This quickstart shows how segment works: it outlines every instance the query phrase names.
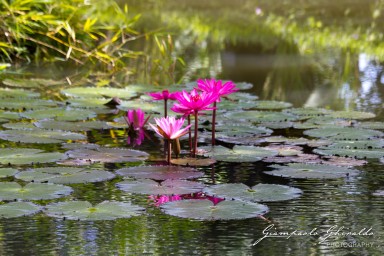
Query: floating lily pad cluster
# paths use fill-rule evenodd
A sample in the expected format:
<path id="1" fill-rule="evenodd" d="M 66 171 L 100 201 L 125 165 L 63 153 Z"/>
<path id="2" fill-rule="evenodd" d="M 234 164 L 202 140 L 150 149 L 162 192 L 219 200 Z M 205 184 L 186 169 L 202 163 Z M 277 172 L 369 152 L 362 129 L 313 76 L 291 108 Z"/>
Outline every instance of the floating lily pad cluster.
<path id="1" fill-rule="evenodd" d="M 5 201 L 0 206 L 0 217 L 9 218 L 43 213 L 51 217 L 75 220 L 106 220 L 131 217 L 144 214 L 144 208 L 131 203 L 106 200 L 94 203 L 69 198 L 77 184 L 100 182 L 112 182 L 122 193 L 167 196 L 184 195 L 183 200 L 169 200 L 160 207 L 164 213 L 179 217 L 206 220 L 237 219 L 256 217 L 269 211 L 268 206 L 260 203 L 298 198 L 304 193 L 300 189 L 276 184 L 259 184 L 249 187 L 242 183 L 210 185 L 200 182 L 206 178 L 206 167 L 218 162 L 251 164 L 263 161 L 267 169 L 260 171 L 266 175 L 292 179 L 340 179 L 358 176 L 361 172 L 353 167 L 366 164 L 368 159 L 384 159 L 384 123 L 371 120 L 375 114 L 358 111 L 335 111 L 319 108 L 294 108 L 289 102 L 259 100 L 257 96 L 244 92 L 238 92 L 222 98 L 218 111 L 220 118 L 216 126 L 216 146 L 201 146 L 198 151 L 198 158 L 183 157 L 172 160 L 173 166 L 144 165 L 150 156 L 147 152 L 128 148 L 94 144 L 95 140 L 89 133 L 117 129 L 127 129 L 127 124 L 122 116 L 127 110 L 140 108 L 155 117 L 163 114 L 163 104 L 151 100 L 145 93 L 148 87 L 135 85 L 109 87 L 89 85 L 85 86 L 78 85 L 63 87 L 67 82 L 44 79 L 22 79 L 15 78 L 2 80 L 4 87 L 0 88 L 0 141 L 3 145 L 0 149 L 0 179 L 0 200 Z M 174 85 L 156 90 L 167 89 L 171 91 L 189 90 L 197 85 L 192 82 L 181 85 Z M 48 87 L 53 90 L 59 88 L 55 98 L 47 99 L 45 91 Z M 248 83 L 236 83 L 240 91 L 249 89 L 253 86 Z M 200 125 L 208 132 L 212 124 L 206 119 Z M 280 136 L 281 132 L 292 131 L 298 136 L 288 137 Z M 48 200 L 44 207 L 34 200 Z M 117 168 L 116 165 L 124 165 L 115 171 L 103 167 Z M 204 194 L 197 198 L 191 198 L 191 194 Z M 382 195 L 381 189 L 374 195 Z M 212 197 L 221 199 L 215 203 Z M 200 166 L 198 170 L 190 166 Z"/>

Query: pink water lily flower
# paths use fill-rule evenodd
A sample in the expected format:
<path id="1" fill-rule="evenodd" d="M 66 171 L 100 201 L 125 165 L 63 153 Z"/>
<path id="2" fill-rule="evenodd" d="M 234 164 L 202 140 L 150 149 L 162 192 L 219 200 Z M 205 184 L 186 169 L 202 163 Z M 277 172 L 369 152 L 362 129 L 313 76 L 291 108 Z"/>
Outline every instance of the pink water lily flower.
<path id="1" fill-rule="evenodd" d="M 220 80 L 210 79 L 200 79 L 197 81 L 198 89 L 205 92 L 212 92 L 217 94 L 218 96 L 217 101 L 220 102 L 220 97 L 228 95 L 238 91 L 235 84 L 231 81 L 228 81 L 223 84 L 224 83 Z"/>
<path id="2" fill-rule="evenodd" d="M 215 109 L 210 105 L 217 100 L 218 96 L 217 92 L 203 92 L 199 93 L 195 88 L 190 93 L 183 91 L 177 94 L 176 97 L 179 103 L 175 103 L 171 110 L 178 113 L 183 113 L 196 114 L 200 111 L 209 110 Z"/>
<path id="3" fill-rule="evenodd" d="M 144 111 L 140 109 L 136 109 L 138 110 L 128 110 L 127 113 L 126 117 L 124 117 L 128 125 L 129 129 L 134 130 L 142 129 L 144 127 L 148 120 L 150 116 L 149 116 L 145 119 L 144 120 L 144 115 L 145 115 Z"/>
<path id="4" fill-rule="evenodd" d="M 235 84 L 231 81 L 228 81 L 223 84 L 224 83 L 220 80 L 210 79 L 200 79 L 197 81 L 198 87 L 198 89 L 204 92 L 217 94 L 217 101 L 214 102 L 213 107 L 214 107 L 212 117 L 212 137 L 211 141 L 213 146 L 215 145 L 215 135 L 216 113 L 216 102 L 220 102 L 220 97 L 228 95 L 238 91 Z"/>
<path id="5" fill-rule="evenodd" d="M 156 122 L 156 126 L 153 125 L 149 123 L 149 124 L 155 131 L 158 134 L 162 137 L 168 140 L 173 140 L 178 138 L 188 133 L 188 129 L 190 128 L 190 125 L 184 128 L 181 127 L 183 126 L 185 119 L 183 118 L 177 119 L 174 117 L 163 117 L 161 118 L 154 118 L 155 122 Z"/>
<path id="6" fill-rule="evenodd" d="M 168 99 L 172 100 L 176 100 L 176 98 L 177 92 L 171 93 L 167 90 L 163 90 L 162 92 L 155 92 L 149 93 L 147 94 L 153 98 L 153 100 L 168 100 Z"/>
<path id="7" fill-rule="evenodd" d="M 168 140 L 168 156 L 167 160 L 169 164 L 170 163 L 171 157 L 172 145 L 172 141 L 179 138 L 184 135 L 187 134 L 189 129 L 191 125 L 189 125 L 184 128 L 181 127 L 183 126 L 185 119 L 183 118 L 177 119 L 174 117 L 164 117 L 160 118 L 154 118 L 156 123 L 156 126 L 151 124 L 149 124 L 157 134 L 158 134 L 165 139 Z"/>

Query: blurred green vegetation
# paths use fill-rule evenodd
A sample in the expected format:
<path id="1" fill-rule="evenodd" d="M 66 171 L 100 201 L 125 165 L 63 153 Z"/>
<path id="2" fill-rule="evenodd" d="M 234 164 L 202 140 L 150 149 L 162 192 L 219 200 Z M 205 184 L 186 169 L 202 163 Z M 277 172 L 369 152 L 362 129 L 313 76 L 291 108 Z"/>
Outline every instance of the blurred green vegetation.
<path id="1" fill-rule="evenodd" d="M 0 62 L 17 63 L 66 60 L 70 60 L 78 64 L 93 63 L 103 63 L 111 67 L 125 66 L 123 59 L 135 57 L 141 53 L 131 51 L 125 46 L 128 42 L 141 35 L 133 28 L 141 14 L 130 15 L 127 5 L 120 6 L 113 0 L 104 1 L 100 0 L 85 1 L 81 0 L 0 0 Z"/>

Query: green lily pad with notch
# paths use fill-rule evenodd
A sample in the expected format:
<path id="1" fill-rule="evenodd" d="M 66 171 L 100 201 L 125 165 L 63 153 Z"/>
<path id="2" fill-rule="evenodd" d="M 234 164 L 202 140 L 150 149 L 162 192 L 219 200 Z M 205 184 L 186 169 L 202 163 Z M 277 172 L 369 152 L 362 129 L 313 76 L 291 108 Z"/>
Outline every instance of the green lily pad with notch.
<path id="1" fill-rule="evenodd" d="M 99 170 L 95 170 L 82 168 L 68 167 L 46 167 L 44 168 L 38 168 L 20 172 L 15 176 L 18 180 L 19 179 L 30 182 L 51 183 L 67 184 L 84 183 L 98 182 L 110 180 L 114 178 L 115 174 L 107 171 Z"/>
<path id="2" fill-rule="evenodd" d="M 10 99 L 5 100 L 1 100 L 0 103 L 0 109 L 19 110 L 24 110 L 24 109 L 28 110 L 35 109 L 33 110 L 40 109 L 44 109 L 48 107 L 55 107 L 59 104 L 57 102 L 50 100 L 46 100 L 30 98 L 29 97 L 27 101 L 25 98 L 20 98 L 14 99 L 10 98 Z"/>
<path id="3" fill-rule="evenodd" d="M 30 202 L 12 202 L 0 205 L 0 219 L 3 218 L 14 218 L 28 216 L 33 215 L 41 211 L 42 211 L 42 207 L 37 205 Z"/>
<path id="4" fill-rule="evenodd" d="M 117 108 L 123 111 L 126 111 L 132 109 L 137 109 L 139 108 L 146 112 L 154 112 L 161 113 L 161 115 L 164 111 L 164 105 L 163 101 L 150 102 L 146 101 L 138 100 L 133 100 L 129 101 L 123 101 L 122 104 L 118 105 Z M 168 102 L 169 107 L 171 106 L 170 102 L 169 104 Z"/>
<path id="5" fill-rule="evenodd" d="M 10 200 L 8 201 L 17 200 L 46 200 L 58 198 L 66 196 L 72 193 L 74 190 L 70 187 L 58 184 L 42 183 L 30 183 L 24 186 L 22 186 L 15 182 L 0 182 L 0 200 Z"/>
<path id="6" fill-rule="evenodd" d="M 134 89 L 134 87 L 130 88 L 130 87 L 123 88 L 125 89 L 120 88 L 100 87 L 72 87 L 74 88 L 65 89 L 60 92 L 62 93 L 68 97 L 83 98 L 100 98 L 102 97 L 107 98 L 118 97 L 121 99 L 130 99 L 136 96 L 137 96 L 137 94 Z"/>
<path id="7" fill-rule="evenodd" d="M 184 179 L 190 179 L 202 177 L 205 174 L 193 168 L 176 166 L 138 166 L 136 167 L 123 168 L 116 170 L 116 174 L 126 177 L 130 177 L 138 179 L 148 179 L 161 180 Z"/>
<path id="8" fill-rule="evenodd" d="M 87 160 L 91 162 L 105 162 L 109 163 L 132 162 L 138 162 L 143 161 L 147 159 L 149 155 L 145 152 L 141 151 L 122 148 L 114 148 L 100 147 L 94 150 L 90 149 L 76 149 L 68 151 L 65 153 L 69 158 L 78 159 L 83 159 Z"/>
<path id="9" fill-rule="evenodd" d="M 160 195 L 189 194 L 196 193 L 202 191 L 205 186 L 203 183 L 196 182 L 192 181 L 182 180 L 176 180 L 174 179 L 170 180 L 166 180 L 160 183 L 153 180 L 147 179 L 141 179 L 139 180 L 131 181 L 127 180 L 117 183 L 116 185 L 119 189 L 129 193 L 143 194 L 154 195 Z"/>
<path id="10" fill-rule="evenodd" d="M 376 117 L 376 115 L 372 113 L 367 112 L 355 111 L 334 111 L 329 115 L 335 118 L 350 119 L 358 120 L 365 119 L 370 119 Z"/>
<path id="11" fill-rule="evenodd" d="M 107 220 L 113 220 L 121 218 L 128 218 L 141 215 L 143 214 L 145 209 L 142 207 L 126 202 L 104 201 L 96 205 L 92 205 L 92 204 L 86 201 L 70 201 L 66 202 L 62 202 L 50 204 L 45 207 L 45 213 L 51 217 L 72 220 L 90 221 Z"/>
<path id="12" fill-rule="evenodd" d="M 220 184 L 209 186 L 202 191 L 208 195 L 215 196 L 228 200 L 232 199 L 245 201 L 252 202 L 264 202 L 281 201 L 294 199 L 300 197 L 304 193 L 300 189 L 283 185 L 271 184 L 258 184 L 250 188 L 246 185 L 241 183 L 231 183 L 227 184 Z"/>
<path id="13" fill-rule="evenodd" d="M 383 157 L 384 157 L 384 150 L 382 149 L 355 149 L 337 148 L 333 148 L 321 147 L 323 148 L 318 148 L 313 150 L 314 153 L 322 155 L 331 156 L 350 157 L 360 159 L 377 159 Z"/>
<path id="14" fill-rule="evenodd" d="M 8 164 L 21 165 L 25 164 L 42 163 L 46 163 L 53 162 L 66 159 L 67 157 L 65 154 L 57 152 L 45 152 L 41 149 L 25 148 L 0 148 L 0 164 L 4 164 L 4 165 Z"/>
<path id="15" fill-rule="evenodd" d="M 255 101 L 256 105 L 255 109 L 262 110 L 279 110 L 288 108 L 292 107 L 292 104 L 288 102 L 278 101 L 261 100 L 259 101 Z"/>
<path id="16" fill-rule="evenodd" d="M 274 129 L 272 130 L 281 129 L 287 129 L 293 127 L 294 124 L 295 123 L 287 121 L 289 122 L 262 122 L 258 124 L 261 125 L 267 128 Z"/>
<path id="17" fill-rule="evenodd" d="M 285 166 L 279 165 L 274 165 L 268 166 L 275 169 L 272 171 L 266 171 L 263 173 L 267 174 L 280 177 L 302 179 L 333 179 L 349 177 L 358 175 L 360 172 L 359 170 L 345 167 L 338 166 L 334 166 L 322 164 L 307 164 L 295 163 L 291 163 Z"/>
<path id="18" fill-rule="evenodd" d="M 60 131 L 55 131 L 36 129 L 30 130 L 12 130 L 0 131 L 0 139 L 9 141 L 25 143 L 38 143 L 42 144 L 51 143 L 61 143 L 70 140 L 83 140 L 87 138 L 85 135 L 77 133 Z"/>
<path id="19" fill-rule="evenodd" d="M 35 121 L 34 125 L 39 128 L 46 129 L 58 130 L 67 131 L 77 132 L 78 131 L 89 131 L 94 129 L 98 130 L 105 129 L 110 129 L 106 122 L 100 121 L 74 121 L 72 122 L 66 121 L 44 120 L 36 122 Z"/>
<path id="20" fill-rule="evenodd" d="M 90 110 L 83 109 L 63 108 L 49 108 L 51 109 L 46 109 L 34 110 L 23 112 L 20 114 L 21 116 L 29 119 L 40 120 L 45 119 L 52 118 L 58 121 L 72 121 L 85 120 L 96 117 L 96 113 Z"/>
<path id="21" fill-rule="evenodd" d="M 384 133 L 376 130 L 362 129 L 350 127 L 325 127 L 323 128 L 313 129 L 304 131 L 304 134 L 308 136 L 332 140 L 366 140 L 378 138 L 383 137 Z"/>
<path id="22" fill-rule="evenodd" d="M 254 101 L 259 99 L 259 97 L 253 94 L 244 92 L 238 92 L 231 94 L 224 97 L 223 98 L 230 101 Z"/>
<path id="23" fill-rule="evenodd" d="M 19 170 L 18 169 L 10 168 L 0 168 L 0 178 L 3 178 L 13 176 L 19 172 Z"/>
<path id="24" fill-rule="evenodd" d="M 28 100 L 25 98 L 36 98 L 40 97 L 40 93 L 35 92 L 21 89 L 14 89 L 4 88 L 0 88 L 0 98 L 4 98 L 1 100 L 5 100 L 5 98 L 23 98 L 24 101 Z"/>
<path id="25" fill-rule="evenodd" d="M 237 201 L 222 201 L 215 205 L 210 200 L 204 199 L 190 199 L 188 200 L 181 200 L 169 202 L 161 205 L 161 211 L 169 215 L 184 218 L 202 220 L 208 221 L 225 220 L 237 220 L 241 219 L 254 218 L 264 214 L 268 212 L 269 208 L 265 205 L 257 203 Z"/>
<path id="26" fill-rule="evenodd" d="M 246 120 L 257 123 L 270 122 L 280 122 L 295 121 L 299 119 L 295 116 L 287 113 L 280 112 L 260 111 L 242 111 L 240 112 L 234 112 L 226 113 L 225 116 L 226 117 L 233 121 L 238 120 Z M 266 125 L 261 125 L 264 126 Z"/>

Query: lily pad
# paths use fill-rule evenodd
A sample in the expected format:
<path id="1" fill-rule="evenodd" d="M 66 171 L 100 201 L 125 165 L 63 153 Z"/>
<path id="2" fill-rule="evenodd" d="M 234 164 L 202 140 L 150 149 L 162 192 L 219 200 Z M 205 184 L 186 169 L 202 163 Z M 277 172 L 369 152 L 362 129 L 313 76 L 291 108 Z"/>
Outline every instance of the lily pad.
<path id="1" fill-rule="evenodd" d="M 104 105 L 110 101 L 110 99 L 108 98 L 75 98 L 71 99 L 67 99 L 66 102 L 68 102 L 71 106 L 79 108 L 100 108 L 105 109 L 103 108 L 108 108 L 108 107 Z"/>
<path id="2" fill-rule="evenodd" d="M 26 90 L 18 89 L 0 88 L 0 98 L 37 98 L 40 97 L 40 93 L 30 91 Z M 25 100 L 27 99 L 23 99 Z"/>
<path id="3" fill-rule="evenodd" d="M 92 111 L 83 109 L 63 108 L 52 108 L 50 109 L 43 109 L 23 112 L 20 114 L 21 116 L 29 119 L 40 120 L 44 119 L 53 118 L 58 121 L 72 121 L 85 120 L 96 117 L 96 114 Z"/>
<path id="4" fill-rule="evenodd" d="M 86 169 L 82 168 L 66 167 L 47 167 L 45 168 L 39 168 L 33 169 L 26 171 L 21 172 L 16 175 L 16 178 L 26 181 L 31 182 L 50 183 L 71 184 L 78 183 L 99 182 L 113 179 L 116 176 L 112 173 L 107 171 L 99 170 Z"/>
<path id="5" fill-rule="evenodd" d="M 213 159 L 207 158 L 177 158 L 175 159 L 171 159 L 171 163 L 176 165 L 191 166 L 209 166 L 217 162 Z"/>
<path id="6" fill-rule="evenodd" d="M 318 138 L 324 138 L 332 140 L 367 140 L 382 137 L 384 133 L 374 130 L 354 128 L 352 127 L 324 127 L 326 128 L 321 128 L 304 131 L 305 135 Z"/>
<path id="7" fill-rule="evenodd" d="M 373 140 L 369 140 L 349 141 L 336 141 L 326 147 L 328 149 L 336 148 L 343 149 L 383 149 L 384 147 L 384 140 L 382 139 L 377 139 Z"/>
<path id="8" fill-rule="evenodd" d="M 97 144 L 89 143 L 63 143 L 62 146 L 62 148 L 67 149 L 87 149 L 96 150 L 100 148 L 101 146 Z"/>
<path id="9" fill-rule="evenodd" d="M 233 120 L 246 120 L 251 121 L 256 123 L 271 122 L 278 122 L 295 121 L 299 119 L 295 116 L 287 113 L 278 112 L 260 111 L 242 111 L 240 112 L 234 112 L 226 113 L 225 116 L 230 119 Z"/>
<path id="10" fill-rule="evenodd" d="M 9 78 L 5 79 L 1 82 L 4 84 L 11 87 L 16 87 L 33 88 L 38 88 L 40 84 L 37 82 L 30 79 L 12 78 Z"/>
<path id="11" fill-rule="evenodd" d="M 120 218 L 128 218 L 140 215 L 144 213 L 144 208 L 127 202 L 123 202 L 105 201 L 94 206 L 90 203 L 86 201 L 70 201 L 64 202 L 54 203 L 46 206 L 45 213 L 50 217 L 74 220 L 94 221 L 101 220 L 114 220 Z"/>
<path id="12" fill-rule="evenodd" d="M 220 146 L 211 147 L 207 146 L 208 147 L 200 147 L 200 152 L 197 152 L 207 157 L 210 157 L 218 161 L 233 162 L 254 162 L 262 160 L 265 157 L 274 156 L 278 155 L 278 151 L 261 147 L 249 146 L 235 146 L 231 149 Z"/>
<path id="13" fill-rule="evenodd" d="M 67 157 L 66 155 L 58 152 L 51 152 L 47 153 L 42 150 L 38 149 L 26 148 L 0 148 L 0 164 L 12 164 L 19 165 L 37 163 L 46 163 L 53 162 L 66 159 Z"/>
<path id="14" fill-rule="evenodd" d="M 35 183 L 30 183 L 24 186 L 22 186 L 15 182 L 2 182 L 0 185 L 0 200 L 46 200 L 58 198 L 69 195 L 74 190 L 70 187 L 58 184 L 53 184 L 45 183 L 47 184 Z"/>
<path id="15" fill-rule="evenodd" d="M 288 108 L 292 107 L 292 104 L 287 102 L 277 101 L 268 101 L 264 100 L 264 101 L 259 100 L 261 101 L 256 101 L 256 105 L 257 104 L 255 108 L 259 110 L 279 110 Z"/>
<path id="16" fill-rule="evenodd" d="M 70 132 L 56 131 L 43 130 L 37 129 L 31 130 L 14 130 L 0 131 L 0 138 L 4 140 L 26 143 L 60 143 L 71 140 L 83 140 L 87 138 L 85 135 L 77 133 Z"/>
<path id="17" fill-rule="evenodd" d="M 309 164 L 291 163 L 286 166 L 276 165 L 268 166 L 276 170 L 271 171 L 266 171 L 263 173 L 275 176 L 282 177 L 302 179 L 330 179 L 341 178 L 359 175 L 360 171 L 356 169 L 346 168 L 347 167 L 334 166 L 319 164 Z"/>
<path id="18" fill-rule="evenodd" d="M 384 130 L 384 122 L 362 122 L 360 123 L 354 124 L 355 127 L 362 128 L 378 130 Z"/>
<path id="19" fill-rule="evenodd" d="M 333 111 L 327 109 L 311 107 L 307 107 L 305 108 L 293 108 L 284 110 L 284 112 L 293 114 L 298 116 L 307 117 L 311 117 L 322 116 L 330 114 Z"/>
<path id="20" fill-rule="evenodd" d="M 209 200 L 190 199 L 188 200 L 181 200 L 169 202 L 161 205 L 161 210 L 165 213 L 174 216 L 183 218 L 203 220 L 209 221 L 222 220 L 244 219 L 257 217 L 266 213 L 269 211 L 268 207 L 262 204 L 256 203 L 236 201 L 222 201 L 215 205 Z"/>
<path id="21" fill-rule="evenodd" d="M 19 170 L 18 169 L 10 168 L 0 168 L 0 178 L 3 178 L 13 176 L 19 172 Z"/>
<path id="22" fill-rule="evenodd" d="M 11 202 L 9 203 L 0 205 L 0 218 L 14 218 L 18 217 L 29 216 L 37 213 L 42 210 L 42 207 L 37 205 L 30 202 Z"/>
<path id="23" fill-rule="evenodd" d="M 301 196 L 303 192 L 300 189 L 283 185 L 271 184 L 258 184 L 252 187 L 251 188 L 244 184 L 238 183 L 230 183 L 228 184 L 221 184 L 210 186 L 204 189 L 203 192 L 209 195 L 216 196 L 221 198 L 230 199 L 234 199 L 253 202 L 276 201 L 290 200 Z"/>
<path id="24" fill-rule="evenodd" d="M 24 99 L 26 98 L 21 98 L 13 99 L 9 99 L 0 101 L 0 109 L 18 110 L 31 109 L 44 109 L 44 108 L 57 106 L 58 103 L 54 101 L 49 100 L 33 99 L 28 98 L 28 100 Z"/>
<path id="25" fill-rule="evenodd" d="M 267 128 L 274 129 L 287 129 L 293 127 L 294 124 L 295 123 L 287 121 L 289 122 L 282 121 L 284 122 L 263 122 L 259 124 Z"/>
<path id="26" fill-rule="evenodd" d="M 74 88 L 65 89 L 61 91 L 64 94 L 69 97 L 86 98 L 90 98 L 88 97 L 95 98 L 105 97 L 107 98 L 118 97 L 121 99 L 129 99 L 136 96 L 137 95 L 135 91 L 133 89 L 135 88 L 130 89 L 129 87 L 123 88 L 125 89 L 120 88 L 100 87 L 72 87 Z"/>
<path id="27" fill-rule="evenodd" d="M 187 194 L 196 193 L 202 191 L 205 186 L 201 183 L 192 181 L 182 180 L 166 180 L 160 183 L 149 179 L 140 179 L 142 180 L 128 181 L 128 180 L 120 182 L 115 185 L 122 190 L 129 193 L 145 194 L 152 195 L 164 195 L 183 194 Z"/>
<path id="28" fill-rule="evenodd" d="M 107 122 L 99 121 L 77 121 L 73 122 L 49 120 L 44 120 L 36 122 L 35 121 L 34 125 L 39 128 L 56 130 L 69 131 L 75 132 L 78 131 L 89 131 L 95 129 L 107 129 L 111 128 L 105 123 Z"/>
<path id="29" fill-rule="evenodd" d="M 137 166 L 139 167 L 122 168 L 116 171 L 117 174 L 122 176 L 135 178 L 138 179 L 151 179 L 158 180 L 179 179 L 191 179 L 200 177 L 204 175 L 204 173 L 196 170 L 197 169 L 187 167 L 171 166 Z"/>
<path id="30" fill-rule="evenodd" d="M 367 112 L 353 111 L 335 111 L 330 114 L 331 116 L 336 118 L 351 119 L 359 120 L 362 119 L 368 119 L 376 117 L 376 115 L 372 113 Z"/>
<path id="31" fill-rule="evenodd" d="M 0 120 L 6 120 L 4 121 L 15 120 L 20 119 L 20 116 L 18 112 L 5 111 L 1 111 L 0 109 Z"/>
<path id="32" fill-rule="evenodd" d="M 332 165 L 349 167 L 360 166 L 367 164 L 367 161 L 363 160 L 356 159 L 348 157 L 343 157 L 329 156 L 325 156 L 322 158 L 327 160 L 326 161 L 322 161 L 323 164 Z"/>
<path id="33" fill-rule="evenodd" d="M 8 129 L 21 130 L 36 130 L 37 128 L 31 122 L 27 122 L 21 121 L 22 122 L 18 122 L 6 123 L 2 125 L 2 126 Z"/>
<path id="34" fill-rule="evenodd" d="M 117 108 L 121 110 L 126 111 L 131 109 L 135 109 L 139 108 L 146 112 L 152 112 L 163 113 L 164 111 L 164 104 L 161 104 L 159 101 L 155 102 L 150 102 L 139 100 L 133 100 L 129 101 L 123 101 Z"/>
<path id="35" fill-rule="evenodd" d="M 127 162 L 135 162 L 144 161 L 149 156 L 146 152 L 135 150 L 120 148 L 112 148 L 100 147 L 94 150 L 90 149 L 76 149 L 68 151 L 65 154 L 70 158 L 79 159 L 83 159 L 87 160 L 91 162 L 106 162 L 110 163 Z"/>
<path id="36" fill-rule="evenodd" d="M 322 148 L 318 148 L 313 150 L 313 152 L 322 155 L 330 156 L 351 157 L 359 159 L 377 159 L 383 157 L 384 157 L 384 150 L 380 149 L 355 149 L 335 148 L 329 148 L 326 147 Z"/>

